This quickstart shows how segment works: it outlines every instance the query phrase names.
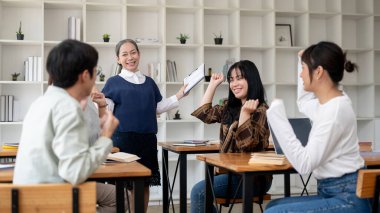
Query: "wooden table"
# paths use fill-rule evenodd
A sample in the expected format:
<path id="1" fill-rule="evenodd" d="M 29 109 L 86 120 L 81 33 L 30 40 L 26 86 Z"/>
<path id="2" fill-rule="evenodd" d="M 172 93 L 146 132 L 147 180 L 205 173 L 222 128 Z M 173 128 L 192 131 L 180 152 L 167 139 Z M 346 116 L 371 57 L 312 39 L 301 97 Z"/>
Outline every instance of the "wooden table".
<path id="1" fill-rule="evenodd" d="M 179 176 L 180 206 L 180 212 L 183 213 L 187 211 L 187 155 L 190 154 L 215 153 L 219 152 L 219 145 L 217 144 L 202 146 L 188 147 L 190 146 L 174 146 L 173 143 L 181 143 L 179 142 L 159 142 L 158 145 L 162 147 L 162 157 L 163 179 L 163 189 L 162 193 L 163 197 L 163 212 L 169 212 L 169 205 L 172 200 L 172 186 L 174 186 L 177 171 L 179 166 Z M 170 187 L 169 177 L 168 151 L 170 151 L 179 154 L 176 167 L 173 181 Z"/>
<path id="2" fill-rule="evenodd" d="M 16 157 L 17 155 L 17 150 L 3 150 L 0 146 L 0 158 L 3 157 Z M 112 147 L 112 148 L 111 152 L 113 153 L 118 152 L 121 150 L 117 147 Z"/>
<path id="3" fill-rule="evenodd" d="M 130 163 L 108 163 L 99 167 L 89 178 L 89 180 L 115 181 L 116 185 L 116 192 L 117 212 L 121 213 L 125 213 L 124 199 L 124 182 L 128 180 L 132 181 L 134 186 L 134 194 L 135 198 L 134 200 L 135 212 L 144 212 L 144 179 L 151 176 L 151 171 L 147 168 L 141 164 L 137 162 L 132 162 Z M 9 169 L 0 169 L 0 182 L 12 182 L 13 176 L 13 168 Z"/>
<path id="4" fill-rule="evenodd" d="M 209 154 L 197 155 L 197 159 L 205 162 L 206 166 L 205 179 L 206 181 L 205 212 L 213 212 L 213 207 L 212 205 L 213 201 L 213 197 L 211 188 L 212 186 L 209 180 L 213 180 L 214 170 L 214 166 L 222 168 L 235 173 L 241 174 L 243 179 L 242 187 L 243 193 L 243 205 L 242 212 L 253 212 L 252 203 L 252 189 L 251 191 L 253 185 L 251 180 L 254 175 L 263 174 L 285 174 L 290 175 L 290 173 L 296 173 L 289 162 L 284 165 L 254 165 L 247 164 L 252 154 L 248 153 L 219 153 L 217 154 Z M 361 156 L 364 158 L 366 166 L 369 168 L 376 168 L 380 167 L 380 152 L 361 152 Z M 289 187 L 290 191 L 290 181 L 284 183 L 285 187 Z"/>

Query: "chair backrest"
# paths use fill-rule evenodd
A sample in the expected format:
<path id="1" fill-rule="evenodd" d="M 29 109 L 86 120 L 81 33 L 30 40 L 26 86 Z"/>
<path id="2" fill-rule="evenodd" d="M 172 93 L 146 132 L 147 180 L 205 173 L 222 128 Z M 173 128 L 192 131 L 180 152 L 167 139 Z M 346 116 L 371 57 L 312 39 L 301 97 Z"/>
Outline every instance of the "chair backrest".
<path id="1" fill-rule="evenodd" d="M 376 181 L 377 178 L 380 178 L 380 169 L 362 169 L 364 170 L 359 170 L 358 175 L 357 184 L 356 195 L 361 198 L 370 198 L 374 197 L 375 193 L 375 189 Z M 376 186 L 379 187 L 380 187 L 380 186 Z"/>
<path id="2" fill-rule="evenodd" d="M 83 213 L 87 212 L 96 213 L 96 182 L 87 182 L 77 186 L 73 186 L 69 183 L 47 184 L 20 185 L 16 184 L 0 184 L 0 212 L 8 212 L 31 213 L 36 212 L 40 213 L 61 212 L 79 212 Z M 16 207 L 18 211 L 15 210 Z"/>

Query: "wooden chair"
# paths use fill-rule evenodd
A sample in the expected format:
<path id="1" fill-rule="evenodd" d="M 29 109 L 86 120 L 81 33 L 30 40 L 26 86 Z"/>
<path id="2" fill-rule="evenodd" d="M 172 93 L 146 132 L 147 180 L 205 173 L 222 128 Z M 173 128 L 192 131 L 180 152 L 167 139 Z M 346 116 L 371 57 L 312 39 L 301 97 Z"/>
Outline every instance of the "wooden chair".
<path id="1" fill-rule="evenodd" d="M 371 198 L 373 199 L 372 208 L 372 212 L 374 213 L 378 213 L 379 205 L 380 183 L 380 169 L 369 169 L 367 170 L 359 170 L 358 178 L 357 182 L 356 195 L 361 198 Z"/>
<path id="2" fill-rule="evenodd" d="M 69 183 L 47 184 L 20 185 L 12 184 L 0 184 L 0 212 L 25 213 L 31 213 L 35 212 L 42 213 L 60 212 L 87 213 L 96 213 L 96 182 L 87 182 L 77 186 L 73 186 Z"/>

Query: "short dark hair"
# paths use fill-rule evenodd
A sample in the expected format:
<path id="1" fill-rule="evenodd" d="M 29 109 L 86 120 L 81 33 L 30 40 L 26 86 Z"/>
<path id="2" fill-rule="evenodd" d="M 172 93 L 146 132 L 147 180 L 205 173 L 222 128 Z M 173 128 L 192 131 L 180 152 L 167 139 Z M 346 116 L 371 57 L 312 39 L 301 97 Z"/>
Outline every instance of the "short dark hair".
<path id="1" fill-rule="evenodd" d="M 256 66 L 252 61 L 248 60 L 242 60 L 233 64 L 229 69 L 227 75 L 227 80 L 229 84 L 230 82 L 231 73 L 235 69 L 239 69 L 243 78 L 247 80 L 248 88 L 247 100 L 255 100 L 255 99 L 259 100 L 259 105 L 266 103 L 265 90 L 261 80 L 259 72 Z M 236 98 L 230 88 L 229 89 L 228 100 L 226 109 L 228 116 L 225 118 L 223 123 L 227 123 L 231 124 L 233 121 L 238 119 L 240 114 L 240 110 L 242 105 L 241 100 Z"/>
<path id="2" fill-rule="evenodd" d="M 346 59 L 346 53 L 336 44 L 332 42 L 326 41 L 322 41 L 312 45 L 307 48 L 303 53 L 301 59 L 308 67 L 309 71 L 310 81 L 312 81 L 312 73 L 318 66 L 322 66 L 328 73 L 331 79 L 336 85 L 343 79 L 344 71 L 352 72 L 356 69 L 357 71 L 357 65 Z"/>
<path id="3" fill-rule="evenodd" d="M 55 86 L 63 88 L 68 88 L 72 86 L 76 83 L 78 79 L 78 75 L 82 73 L 86 70 L 88 70 L 92 78 L 93 74 L 93 70 L 96 66 L 98 61 L 98 53 L 96 49 L 90 45 L 76 40 L 68 39 L 63 41 L 52 49 L 49 54 L 47 60 L 46 69 L 49 74 L 49 78 Z"/>

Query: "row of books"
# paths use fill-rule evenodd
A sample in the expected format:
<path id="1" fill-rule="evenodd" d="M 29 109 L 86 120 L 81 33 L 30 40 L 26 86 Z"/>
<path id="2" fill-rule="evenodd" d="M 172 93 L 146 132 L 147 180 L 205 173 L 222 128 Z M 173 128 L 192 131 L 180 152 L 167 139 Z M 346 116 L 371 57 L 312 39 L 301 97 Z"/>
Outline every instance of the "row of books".
<path id="1" fill-rule="evenodd" d="M 178 77 L 176 63 L 175 61 L 167 60 L 166 75 L 167 73 L 167 82 L 178 82 Z"/>
<path id="2" fill-rule="evenodd" d="M 81 40 L 81 19 L 73 16 L 70 16 L 68 19 L 68 38 L 71 39 Z"/>
<path id="3" fill-rule="evenodd" d="M 14 121 L 14 96 L 12 95 L 1 95 L 0 98 L 0 122 L 10 122 Z"/>
<path id="4" fill-rule="evenodd" d="M 157 83 L 161 83 L 161 63 L 157 62 L 159 63 L 148 63 L 148 69 L 146 73 L 143 73 L 146 75 L 150 77 Z"/>
<path id="5" fill-rule="evenodd" d="M 24 71 L 25 81 L 42 81 L 42 69 L 43 71 L 42 58 L 39 56 L 29 56 L 27 60 L 24 61 Z"/>

